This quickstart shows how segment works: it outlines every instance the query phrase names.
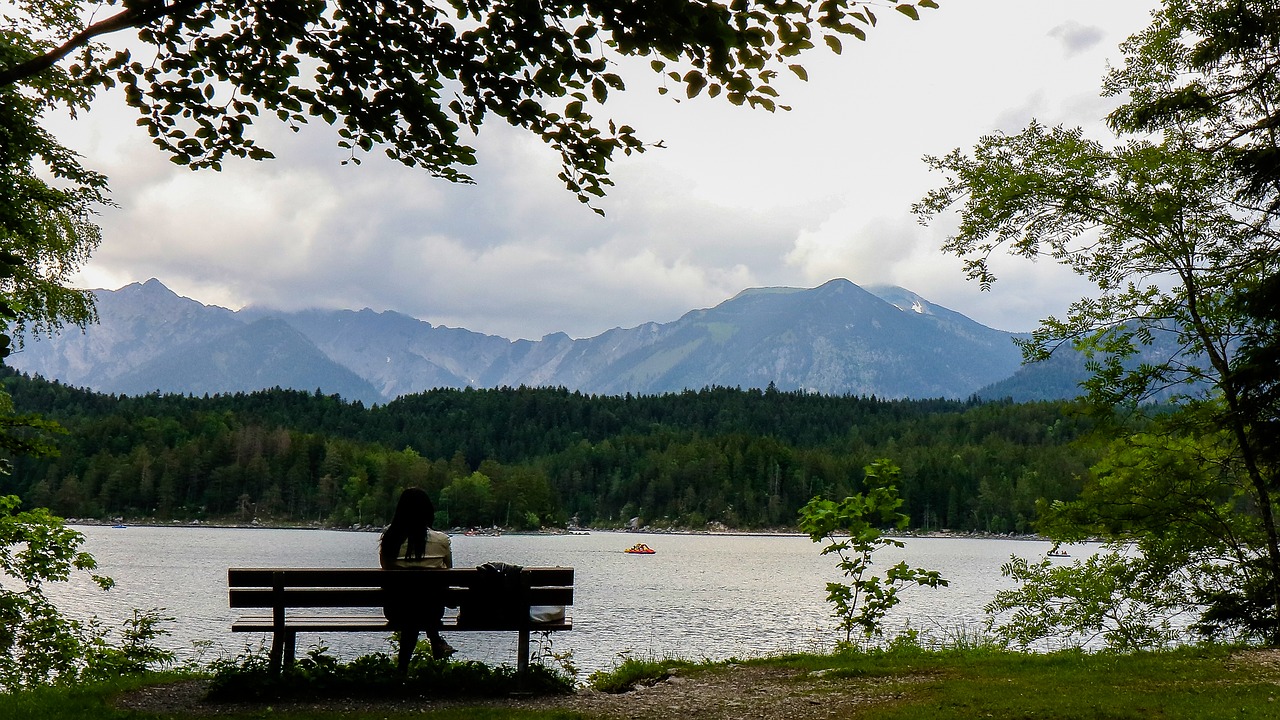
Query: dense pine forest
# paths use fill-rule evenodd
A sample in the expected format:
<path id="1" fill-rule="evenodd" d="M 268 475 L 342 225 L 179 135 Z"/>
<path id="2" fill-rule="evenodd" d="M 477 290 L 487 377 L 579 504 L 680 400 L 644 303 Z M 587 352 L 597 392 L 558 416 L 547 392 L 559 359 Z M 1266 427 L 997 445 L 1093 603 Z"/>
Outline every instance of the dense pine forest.
<path id="1" fill-rule="evenodd" d="M 784 528 L 794 526 L 797 510 L 814 495 L 841 497 L 858 490 L 864 464 L 884 456 L 902 467 L 904 505 L 916 528 L 1011 532 L 1028 531 L 1038 499 L 1074 498 L 1096 453 L 1088 439 L 1091 421 L 1069 402 L 1024 404 L 838 397 L 789 392 L 713 388 L 658 396 L 591 396 L 559 389 L 433 390 L 371 408 L 323 394 L 284 390 L 196 398 L 177 395 L 117 396 L 94 393 L 6 371 L 3 381 L 18 408 L 57 420 L 68 432 L 55 438 L 60 455 L 50 458 L 15 458 L 13 475 L 0 478 L 0 494 L 18 494 L 28 506 L 45 506 L 66 517 L 169 521 L 207 520 L 340 526 L 383 524 L 401 488 L 419 485 L 438 498 L 438 525 L 445 527 L 623 526 L 632 518 L 652 527 Z"/>

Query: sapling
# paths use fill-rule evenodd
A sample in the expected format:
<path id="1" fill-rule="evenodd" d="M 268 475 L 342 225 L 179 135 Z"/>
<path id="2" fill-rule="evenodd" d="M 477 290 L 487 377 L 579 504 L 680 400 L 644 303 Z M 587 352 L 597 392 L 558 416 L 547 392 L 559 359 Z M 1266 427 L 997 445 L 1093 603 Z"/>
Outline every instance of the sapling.
<path id="1" fill-rule="evenodd" d="M 898 496 L 897 485 L 900 469 L 890 461 L 882 459 L 873 462 L 864 468 L 863 492 L 849 496 L 838 502 L 814 496 L 800 511 L 800 528 L 816 543 L 826 543 L 820 554 L 838 556 L 837 566 L 848 582 L 827 582 L 827 600 L 831 605 L 846 644 L 851 644 L 855 630 L 860 631 L 864 641 L 882 635 L 884 615 L 900 602 L 899 590 L 911 586 L 939 587 L 949 585 L 938 571 L 913 568 L 903 561 L 887 569 L 882 578 L 871 570 L 874 551 L 886 547 L 906 547 L 903 542 L 884 535 L 881 529 L 887 527 L 904 529 L 910 518 L 899 510 L 904 501 Z"/>

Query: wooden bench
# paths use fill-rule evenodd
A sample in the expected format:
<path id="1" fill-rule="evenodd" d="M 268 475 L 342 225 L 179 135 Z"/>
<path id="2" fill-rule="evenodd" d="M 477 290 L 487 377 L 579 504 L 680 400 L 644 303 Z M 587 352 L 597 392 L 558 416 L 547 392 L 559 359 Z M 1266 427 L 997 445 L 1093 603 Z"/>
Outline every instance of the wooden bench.
<path id="1" fill-rule="evenodd" d="M 368 568 L 229 568 L 228 575 L 230 608 L 266 610 L 271 614 L 245 615 L 232 622 L 232 631 L 273 633 L 270 661 L 273 671 L 293 662 L 298 632 L 394 632 L 393 628 L 383 615 L 383 608 L 397 598 L 410 598 L 418 605 L 430 602 L 460 608 L 456 616 L 448 615 L 441 622 L 441 631 L 517 631 L 519 635 L 517 667 L 522 676 L 528 669 L 530 632 L 572 630 L 570 616 L 546 622 L 532 621 L 529 608 L 541 606 L 566 607 L 573 605 L 573 567 L 529 567 L 507 577 L 475 568 L 416 570 Z"/>

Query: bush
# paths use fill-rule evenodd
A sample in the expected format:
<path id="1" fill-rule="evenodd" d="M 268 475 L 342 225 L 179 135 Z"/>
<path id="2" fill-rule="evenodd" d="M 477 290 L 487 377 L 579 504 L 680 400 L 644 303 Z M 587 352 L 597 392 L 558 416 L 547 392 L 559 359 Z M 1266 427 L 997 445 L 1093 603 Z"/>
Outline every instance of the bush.
<path id="1" fill-rule="evenodd" d="M 327 654 L 327 648 L 319 647 L 277 673 L 270 672 L 268 655 L 261 652 L 249 652 L 235 658 L 214 662 L 208 698 L 215 701 L 247 700 L 266 701 L 322 697 L 384 697 L 429 695 L 440 697 L 470 697 L 504 695 L 517 691 L 536 694 L 559 694 L 572 692 L 573 684 L 569 678 L 542 665 L 531 664 L 522 682 L 515 668 L 507 665 L 492 666 L 476 661 L 435 660 L 426 652 L 415 654 L 406 675 L 399 672 L 395 658 L 385 653 L 365 655 L 345 663 Z"/>
<path id="2" fill-rule="evenodd" d="M 0 585 L 0 692 L 51 684 L 69 684 L 85 680 L 153 670 L 171 664 L 175 655 L 156 646 L 153 641 L 166 633 L 159 625 L 167 619 L 154 610 L 145 612 L 135 611 L 132 619 L 124 623 L 123 644 L 114 647 L 109 641 L 109 633 L 95 621 L 84 623 L 66 617 L 44 593 L 45 583 L 67 581 L 76 572 L 88 573 L 94 583 L 104 590 L 114 585 L 110 578 L 94 573 L 97 564 L 90 554 L 80 550 L 85 536 L 65 526 L 62 520 L 43 508 L 20 512 L 20 500 L 15 496 L 0 496 L 0 574 L 7 582 Z"/>
<path id="3" fill-rule="evenodd" d="M 112 586 L 111 579 L 91 573 L 97 565 L 92 557 L 79 549 L 84 540 L 83 535 L 64 526 L 61 520 L 42 508 L 19 512 L 20 500 L 15 496 L 2 496 L 0 500 L 0 577 L 13 578 L 0 587 L 0 689 L 9 690 L 36 685 L 73 682 L 78 678 L 94 634 L 92 628 L 65 617 L 44 593 L 46 582 L 66 582 L 76 570 L 89 573 L 95 583 L 105 590 Z"/>

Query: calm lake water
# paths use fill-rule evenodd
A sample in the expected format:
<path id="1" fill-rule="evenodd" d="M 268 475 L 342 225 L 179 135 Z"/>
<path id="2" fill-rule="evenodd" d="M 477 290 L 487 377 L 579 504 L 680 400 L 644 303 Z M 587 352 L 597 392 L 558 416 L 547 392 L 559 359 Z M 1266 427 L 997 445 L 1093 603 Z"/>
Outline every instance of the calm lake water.
<path id="1" fill-rule="evenodd" d="M 829 649 L 838 637 L 825 600 L 825 582 L 839 578 L 834 561 L 803 536 L 681 535 L 595 532 L 588 535 L 453 536 L 454 566 L 467 567 L 495 560 L 528 566 L 559 565 L 575 567 L 574 630 L 552 635 L 554 652 L 572 651 L 574 663 L 585 673 L 615 665 L 623 657 L 713 659 Z M 185 658 L 197 657 L 197 642 L 210 641 L 203 660 L 235 655 L 261 643 L 265 636 L 231 633 L 228 627 L 237 613 L 227 607 L 226 569 L 232 567 L 376 566 L 377 533 L 308 530 L 82 526 L 87 549 L 97 558 L 101 571 L 115 579 L 116 587 L 106 593 L 83 581 L 55 592 L 72 615 L 95 616 L 115 627 L 135 609 L 161 608 L 175 618 L 163 643 Z M 889 620 L 890 628 L 912 627 L 942 635 L 982 625 L 982 605 L 1010 582 L 1000 576 L 999 566 L 1013 554 L 1039 557 L 1049 548 L 1046 542 L 959 538 L 911 538 L 904 550 L 885 550 L 875 560 L 885 568 L 904 558 L 915 566 L 940 570 L 951 583 L 950 588 L 910 590 Z M 457 633 L 446 636 L 464 659 L 514 663 L 516 633 Z M 335 655 L 348 657 L 389 647 L 384 636 L 366 634 L 299 635 L 299 653 L 323 640 Z M 649 556 L 626 555 L 621 551 L 635 542 L 645 542 L 658 552 Z"/>

